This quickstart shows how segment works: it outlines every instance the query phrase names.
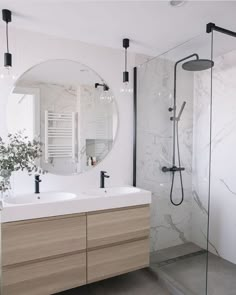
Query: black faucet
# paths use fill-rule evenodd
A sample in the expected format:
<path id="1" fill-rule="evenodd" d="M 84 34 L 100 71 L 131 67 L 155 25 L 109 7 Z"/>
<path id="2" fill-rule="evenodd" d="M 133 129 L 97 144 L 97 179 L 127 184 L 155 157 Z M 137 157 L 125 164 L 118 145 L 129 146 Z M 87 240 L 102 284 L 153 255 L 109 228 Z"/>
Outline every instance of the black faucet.
<path id="1" fill-rule="evenodd" d="M 35 177 L 35 194 L 39 194 L 40 192 L 40 182 L 43 180 L 40 180 L 40 175 L 36 174 Z"/>
<path id="2" fill-rule="evenodd" d="M 100 188 L 105 188 L 105 178 L 109 178 L 111 176 L 106 175 L 107 172 L 105 171 L 100 171 Z"/>

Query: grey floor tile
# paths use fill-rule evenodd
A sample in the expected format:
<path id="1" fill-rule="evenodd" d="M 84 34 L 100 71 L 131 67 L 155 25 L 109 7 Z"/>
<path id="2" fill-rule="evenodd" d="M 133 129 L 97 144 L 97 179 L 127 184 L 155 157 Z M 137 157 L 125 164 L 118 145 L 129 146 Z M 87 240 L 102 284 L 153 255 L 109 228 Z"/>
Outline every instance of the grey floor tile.
<path id="1" fill-rule="evenodd" d="M 159 284 L 158 279 L 155 273 L 148 269 L 144 269 L 142 270 L 136 271 L 112 278 L 99 282 L 91 284 L 87 286 L 83 286 L 75 289 L 64 292 L 59 293 L 56 295 L 118 295 L 170 295 L 170 293 L 166 290 Z"/>
<path id="2" fill-rule="evenodd" d="M 199 251 L 199 250 L 203 250 L 200 247 L 193 243 L 189 242 L 184 244 L 175 246 L 168 248 L 167 248 L 154 252 L 151 253 L 151 261 L 154 263 L 168 260 L 174 258 L 178 257 Z"/>
<path id="3" fill-rule="evenodd" d="M 162 280 L 168 281 L 185 295 L 206 295 L 206 276 L 207 258 L 207 254 L 203 254 L 192 257 L 188 257 L 162 266 L 158 265 L 158 259 L 154 259 L 152 266 L 152 268 Z M 208 291 L 207 295 L 236 295 L 236 265 L 217 256 L 209 253 L 208 263 Z M 182 250 L 172 247 L 175 249 L 169 249 L 171 258 L 176 249 L 179 254 Z M 168 257 L 168 249 L 165 249 L 164 255 Z M 186 248 L 184 246 L 183 252 Z"/>

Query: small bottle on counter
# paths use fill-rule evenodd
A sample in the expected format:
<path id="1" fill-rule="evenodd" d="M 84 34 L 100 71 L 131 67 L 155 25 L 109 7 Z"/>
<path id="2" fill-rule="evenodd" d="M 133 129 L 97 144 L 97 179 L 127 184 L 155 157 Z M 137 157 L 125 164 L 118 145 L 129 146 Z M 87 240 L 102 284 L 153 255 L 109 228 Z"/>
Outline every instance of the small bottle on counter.
<path id="1" fill-rule="evenodd" d="M 92 157 L 89 156 L 87 159 L 87 166 L 92 166 Z"/>
<path id="2" fill-rule="evenodd" d="M 92 157 L 92 165 L 95 166 L 96 164 L 96 157 Z"/>

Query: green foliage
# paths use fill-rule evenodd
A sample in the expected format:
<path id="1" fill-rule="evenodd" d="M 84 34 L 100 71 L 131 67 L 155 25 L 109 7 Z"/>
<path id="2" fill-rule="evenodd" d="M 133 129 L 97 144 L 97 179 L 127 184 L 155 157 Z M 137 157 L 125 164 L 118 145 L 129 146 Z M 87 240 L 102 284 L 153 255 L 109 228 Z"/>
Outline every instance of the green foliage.
<path id="1" fill-rule="evenodd" d="M 42 173 L 44 172 L 35 165 L 35 160 L 41 156 L 42 152 L 41 147 L 41 142 L 34 140 L 30 141 L 27 136 L 24 136 L 23 132 L 16 132 L 18 133 L 8 135 L 8 139 L 5 143 L 0 136 L 0 176 L 2 180 L 0 180 L 0 190 L 4 191 L 10 188 L 10 177 L 13 171 L 21 171 L 26 170 L 30 176 L 33 172 Z"/>

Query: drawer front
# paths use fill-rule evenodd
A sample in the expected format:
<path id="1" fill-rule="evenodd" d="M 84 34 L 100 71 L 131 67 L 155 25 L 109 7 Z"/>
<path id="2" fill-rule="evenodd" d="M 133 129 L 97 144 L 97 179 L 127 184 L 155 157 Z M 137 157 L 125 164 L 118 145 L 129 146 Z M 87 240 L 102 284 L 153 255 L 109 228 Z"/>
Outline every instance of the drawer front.
<path id="1" fill-rule="evenodd" d="M 3 265 L 9 265 L 23 262 L 72 252 L 86 249 L 86 216 L 71 215 L 71 216 L 50 218 L 8 223 L 2 225 L 2 235 Z"/>
<path id="2" fill-rule="evenodd" d="M 135 208 L 120 210 L 115 210 L 107 212 L 96 213 L 88 214 L 87 218 L 88 234 L 88 247 L 89 249 L 101 246 L 118 243 L 135 239 L 146 237 L 149 235 L 149 222 L 150 210 L 149 206 L 144 206 Z"/>
<path id="3" fill-rule="evenodd" d="M 32 263 L 13 266 L 8 266 L 3 268 L 3 294 L 10 295 L 48 295 L 86 284 L 86 253 L 82 253 L 78 254 L 68 255 L 61 257 Z"/>
<path id="4" fill-rule="evenodd" d="M 88 252 L 88 283 L 97 281 L 131 271 L 143 268 L 149 266 L 149 239 L 139 241 L 127 243 L 120 245 L 110 247 L 97 250 L 93 250 Z"/>

